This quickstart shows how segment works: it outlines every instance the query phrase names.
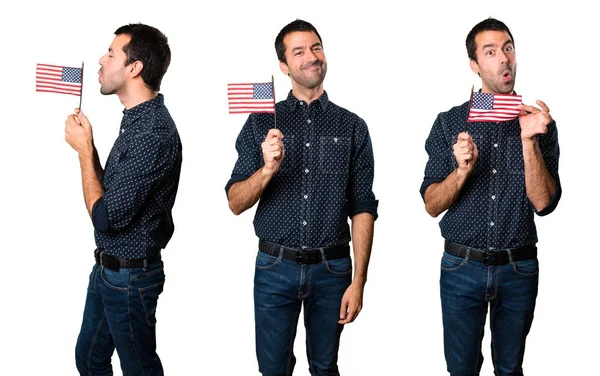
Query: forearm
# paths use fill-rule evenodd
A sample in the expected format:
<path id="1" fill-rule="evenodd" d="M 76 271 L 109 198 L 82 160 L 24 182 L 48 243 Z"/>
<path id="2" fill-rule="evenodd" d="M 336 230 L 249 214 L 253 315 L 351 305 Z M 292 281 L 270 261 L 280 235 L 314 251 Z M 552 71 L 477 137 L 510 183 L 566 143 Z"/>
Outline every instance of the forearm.
<path id="1" fill-rule="evenodd" d="M 251 176 L 245 180 L 237 182 L 230 187 L 228 193 L 229 209 L 236 215 L 238 215 L 250 208 L 259 200 L 272 177 L 272 175 L 265 172 L 263 167 L 258 170 Z"/>
<path id="2" fill-rule="evenodd" d="M 89 215 L 91 216 L 94 203 L 103 196 L 104 192 L 101 183 L 104 171 L 100 163 L 96 148 L 93 146 L 86 151 L 79 151 L 79 158 L 82 176 L 82 185 L 85 204 Z"/>
<path id="3" fill-rule="evenodd" d="M 523 150 L 525 177 L 526 191 L 528 198 L 537 211 L 540 211 L 547 206 L 555 193 L 556 183 L 550 174 L 546 166 L 537 141 L 535 139 L 531 140 L 523 140 Z"/>
<path id="4" fill-rule="evenodd" d="M 456 200 L 468 177 L 457 169 L 447 176 L 445 180 L 439 183 L 435 183 L 429 186 L 426 191 L 424 197 L 426 211 L 433 217 L 436 217 L 450 207 Z"/>
<path id="5" fill-rule="evenodd" d="M 363 287 L 367 279 L 367 272 L 371 253 L 374 231 L 374 217 L 369 213 L 363 212 L 357 214 L 352 217 L 352 242 L 354 254 L 354 266 L 355 270 L 353 279 L 353 283 L 356 283 Z"/>

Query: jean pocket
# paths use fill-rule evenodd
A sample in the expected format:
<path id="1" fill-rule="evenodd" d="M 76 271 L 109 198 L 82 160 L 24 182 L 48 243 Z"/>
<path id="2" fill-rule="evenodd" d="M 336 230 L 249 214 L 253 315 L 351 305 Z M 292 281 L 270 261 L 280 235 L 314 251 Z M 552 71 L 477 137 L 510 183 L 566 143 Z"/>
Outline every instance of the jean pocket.
<path id="1" fill-rule="evenodd" d="M 164 280 L 156 284 L 138 289 L 146 318 L 148 325 L 152 326 L 156 324 L 156 312 L 158 297 L 162 293 L 164 286 Z"/>
<path id="2" fill-rule="evenodd" d="M 276 266 L 280 263 L 280 261 L 279 257 L 273 256 L 259 251 L 256 258 L 256 268 L 259 269 L 268 269 L 272 268 Z"/>
<path id="3" fill-rule="evenodd" d="M 513 270 L 519 275 L 528 277 L 537 276 L 539 273 L 539 265 L 538 260 L 536 257 L 535 259 L 519 261 L 514 261 L 512 264 Z"/>
<path id="4" fill-rule="evenodd" d="M 322 173 L 331 174 L 344 174 L 349 172 L 351 142 L 349 137 L 334 137 L 330 136 L 328 137 L 321 137 L 320 142 L 320 169 Z"/>
<path id="5" fill-rule="evenodd" d="M 114 271 L 106 267 L 102 266 L 100 268 L 100 275 L 107 287 L 113 290 L 118 291 L 128 291 L 130 283 L 129 273 L 121 272 Z"/>
<path id="6" fill-rule="evenodd" d="M 332 274 L 340 276 L 345 276 L 352 272 L 352 261 L 350 257 L 339 258 L 341 259 L 328 260 L 324 263 L 328 271 Z"/>
<path id="7" fill-rule="evenodd" d="M 461 257 L 455 256 L 445 252 L 444 253 L 441 260 L 441 269 L 445 271 L 453 271 L 457 270 L 462 267 L 465 263 L 465 259 Z"/>

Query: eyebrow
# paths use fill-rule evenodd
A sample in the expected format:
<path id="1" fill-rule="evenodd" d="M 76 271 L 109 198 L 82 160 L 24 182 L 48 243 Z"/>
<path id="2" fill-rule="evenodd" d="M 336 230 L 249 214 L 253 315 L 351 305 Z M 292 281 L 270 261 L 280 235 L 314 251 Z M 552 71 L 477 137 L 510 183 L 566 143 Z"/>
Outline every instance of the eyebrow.
<path id="1" fill-rule="evenodd" d="M 491 43 L 483 45 L 482 49 L 484 49 L 492 47 L 496 47 L 498 45 L 494 43 Z M 508 44 L 513 44 L 513 41 L 509 39 L 502 44 L 502 48 L 503 48 Z"/>
<path id="2" fill-rule="evenodd" d="M 297 46 L 292 49 L 292 53 L 296 51 L 305 49 L 305 46 Z M 315 47 L 320 46 L 322 47 L 322 44 L 319 42 L 317 42 L 310 46 L 311 49 Z"/>

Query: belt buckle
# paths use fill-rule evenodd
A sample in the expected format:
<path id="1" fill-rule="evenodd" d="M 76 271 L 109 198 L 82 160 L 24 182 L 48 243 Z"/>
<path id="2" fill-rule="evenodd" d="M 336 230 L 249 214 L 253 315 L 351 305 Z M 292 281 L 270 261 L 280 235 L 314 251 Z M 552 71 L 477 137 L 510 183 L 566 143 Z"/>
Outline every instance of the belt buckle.
<path id="1" fill-rule="evenodd" d="M 305 250 L 300 250 L 296 251 L 296 263 L 301 265 L 304 264 L 308 264 L 309 258 L 309 252 L 308 252 Z"/>
<path id="2" fill-rule="evenodd" d="M 485 251 L 483 254 L 483 259 L 482 261 L 485 266 L 493 265 L 497 265 L 499 260 L 499 256 L 498 252 L 493 252 Z"/>

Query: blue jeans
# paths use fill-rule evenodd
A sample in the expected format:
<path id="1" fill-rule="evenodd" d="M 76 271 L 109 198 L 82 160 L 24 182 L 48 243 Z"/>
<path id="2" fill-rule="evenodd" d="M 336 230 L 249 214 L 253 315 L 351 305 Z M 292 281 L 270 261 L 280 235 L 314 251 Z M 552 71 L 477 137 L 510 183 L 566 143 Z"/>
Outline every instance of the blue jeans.
<path id="1" fill-rule="evenodd" d="M 444 348 L 448 372 L 453 376 L 474 376 L 479 374 L 483 360 L 481 349 L 487 312 L 489 303 L 490 309 L 491 349 L 494 372 L 496 376 L 523 375 L 522 366 L 525 348 L 525 341 L 533 320 L 535 304 L 538 290 L 538 259 L 515 261 L 503 265 L 485 266 L 482 262 L 469 260 L 469 251 L 464 259 L 444 252 L 441 263 L 441 276 L 440 280 L 442 311 L 444 331 Z"/>
<path id="2" fill-rule="evenodd" d="M 81 376 L 113 375 L 111 358 L 116 346 L 122 370 L 124 376 L 163 375 L 161 362 L 156 352 L 155 326 L 156 322 L 155 312 L 158 298 L 163 289 L 165 278 L 162 260 L 149 265 L 146 271 L 141 268 L 123 268 L 117 272 L 96 264 L 91 271 L 82 324 L 76 347 L 76 364 Z"/>
<path id="3" fill-rule="evenodd" d="M 339 375 L 337 360 L 340 336 L 344 325 L 338 324 L 342 297 L 351 282 L 352 262 L 350 257 L 326 261 L 322 253 L 322 262 L 309 265 L 300 265 L 293 261 L 269 255 L 259 251 L 256 260 L 254 287 L 256 346 L 259 370 L 263 376 L 287 376 L 292 374 L 296 360 L 293 351 L 293 346 L 298 320 L 302 305 L 304 305 L 304 322 L 306 330 L 306 348 L 310 375 Z"/>

